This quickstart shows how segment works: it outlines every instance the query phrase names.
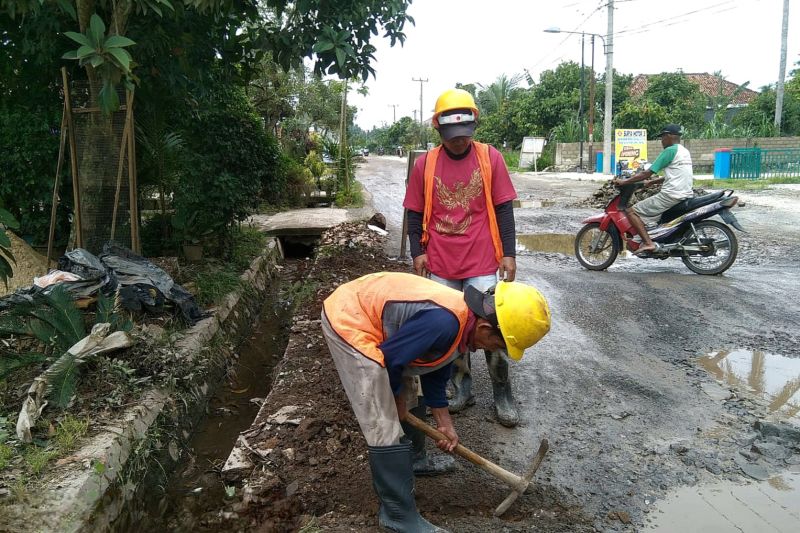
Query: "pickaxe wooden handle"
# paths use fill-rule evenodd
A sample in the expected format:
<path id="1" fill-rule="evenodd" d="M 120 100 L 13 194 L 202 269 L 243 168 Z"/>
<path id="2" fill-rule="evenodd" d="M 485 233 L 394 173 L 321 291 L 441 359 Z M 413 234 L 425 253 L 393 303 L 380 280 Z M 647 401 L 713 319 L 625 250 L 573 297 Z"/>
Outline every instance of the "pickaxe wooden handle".
<path id="1" fill-rule="evenodd" d="M 494 516 L 501 516 L 519 496 L 526 490 L 549 448 L 548 439 L 543 439 L 535 456 L 529 468 L 522 477 L 512 473 L 495 464 L 460 444 L 452 452 L 463 457 L 483 470 L 504 482 L 512 488 L 512 493 L 495 509 Z M 450 440 L 445 435 L 408 412 L 404 421 L 421 431 L 435 441 L 444 440 Z"/>

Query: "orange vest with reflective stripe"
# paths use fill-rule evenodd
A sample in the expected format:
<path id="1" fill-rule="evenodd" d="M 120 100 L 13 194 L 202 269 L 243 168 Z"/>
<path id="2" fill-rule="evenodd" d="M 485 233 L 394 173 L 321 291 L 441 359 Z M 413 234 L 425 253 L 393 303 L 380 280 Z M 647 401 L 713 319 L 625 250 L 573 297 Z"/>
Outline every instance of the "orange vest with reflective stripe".
<path id="1" fill-rule="evenodd" d="M 445 354 L 434 359 L 428 354 L 422 354 L 410 365 L 421 367 L 436 367 L 447 361 L 457 348 L 464 333 L 468 315 L 468 307 L 461 292 L 425 278 L 413 274 L 381 272 L 366 275 L 338 287 L 323 303 L 325 313 L 332 327 L 343 340 L 367 357 L 385 367 L 384 356 L 378 347 L 385 339 L 383 323 L 385 307 L 389 304 L 402 303 L 432 303 L 452 312 L 459 322 L 459 331 L 456 338 Z"/>
<path id="2" fill-rule="evenodd" d="M 502 244 L 492 198 L 492 178 L 491 163 L 489 153 L 489 145 L 473 141 L 473 146 L 475 150 L 482 179 L 490 230 L 494 247 L 496 262 L 500 263 L 503 256 Z M 437 146 L 428 152 L 425 163 L 424 178 L 424 206 L 421 243 L 424 247 L 429 240 L 428 227 L 432 211 L 434 179 L 436 165 L 442 146 Z"/>

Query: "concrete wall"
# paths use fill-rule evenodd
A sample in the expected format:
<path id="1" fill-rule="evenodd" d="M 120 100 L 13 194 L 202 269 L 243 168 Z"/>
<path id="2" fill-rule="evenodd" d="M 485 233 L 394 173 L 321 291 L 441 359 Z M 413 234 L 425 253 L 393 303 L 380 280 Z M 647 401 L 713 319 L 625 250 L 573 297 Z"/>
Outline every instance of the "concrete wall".
<path id="1" fill-rule="evenodd" d="M 773 138 L 741 138 L 719 139 L 685 139 L 682 143 L 691 152 L 695 174 L 713 173 L 714 151 L 721 148 L 743 148 L 757 146 L 766 149 L 800 149 L 800 137 L 777 137 Z M 561 169 L 578 166 L 579 160 L 580 143 L 558 143 L 556 147 L 555 166 Z M 654 161 L 663 149 L 659 140 L 648 141 L 648 161 Z M 583 146 L 584 152 L 584 168 L 595 168 L 595 157 L 590 155 L 589 146 L 585 141 Z M 602 152 L 603 142 L 594 142 L 593 147 L 593 153 Z M 611 144 L 613 154 L 614 148 L 614 143 Z"/>

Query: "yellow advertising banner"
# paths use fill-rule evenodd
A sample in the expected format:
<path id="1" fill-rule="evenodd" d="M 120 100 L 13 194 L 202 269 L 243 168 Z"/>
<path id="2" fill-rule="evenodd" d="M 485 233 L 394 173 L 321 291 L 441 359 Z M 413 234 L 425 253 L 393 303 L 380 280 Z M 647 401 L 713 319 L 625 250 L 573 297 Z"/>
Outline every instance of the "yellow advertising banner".
<path id="1" fill-rule="evenodd" d="M 623 170 L 627 169 L 638 170 L 641 165 L 647 161 L 647 130 L 643 129 L 615 129 L 615 157 L 617 162 L 621 162 Z"/>

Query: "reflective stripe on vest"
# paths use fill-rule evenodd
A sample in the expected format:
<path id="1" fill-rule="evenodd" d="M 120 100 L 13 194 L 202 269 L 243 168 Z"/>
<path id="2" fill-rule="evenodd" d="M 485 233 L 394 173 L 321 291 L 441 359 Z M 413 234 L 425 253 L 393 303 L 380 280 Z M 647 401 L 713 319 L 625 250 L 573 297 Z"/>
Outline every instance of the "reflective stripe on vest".
<path id="1" fill-rule="evenodd" d="M 489 153 L 489 145 L 473 141 L 473 147 L 475 148 L 482 179 L 491 236 L 494 248 L 496 261 L 500 263 L 503 256 L 502 243 L 497 222 L 492 196 L 492 178 L 491 163 Z M 427 152 L 424 173 L 424 206 L 421 243 L 424 247 L 429 239 L 428 226 L 432 212 L 434 176 L 437 161 L 442 147 L 438 146 Z"/>
<path id="2" fill-rule="evenodd" d="M 412 274 L 383 272 L 366 275 L 338 287 L 324 302 L 324 311 L 332 327 L 343 340 L 367 357 L 385 367 L 384 356 L 378 347 L 385 339 L 383 324 L 384 307 L 391 303 L 401 303 L 428 302 L 439 306 L 453 313 L 459 324 L 459 331 L 456 338 L 445 354 L 433 360 L 428 360 L 421 357 L 412 362 L 410 366 L 425 367 L 436 367 L 447 361 L 457 348 L 467 322 L 468 308 L 461 292 L 425 278 Z"/>

